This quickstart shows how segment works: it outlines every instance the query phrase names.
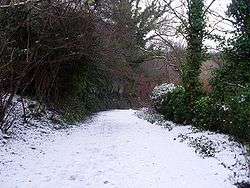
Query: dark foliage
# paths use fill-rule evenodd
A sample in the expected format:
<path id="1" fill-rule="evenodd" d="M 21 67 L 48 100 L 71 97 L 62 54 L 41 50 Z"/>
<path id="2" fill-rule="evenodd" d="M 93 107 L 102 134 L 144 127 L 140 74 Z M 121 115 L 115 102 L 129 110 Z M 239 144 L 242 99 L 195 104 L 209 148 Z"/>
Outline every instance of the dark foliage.
<path id="1" fill-rule="evenodd" d="M 156 108 L 158 112 L 159 112 L 166 117 L 165 118 L 173 121 L 177 123 L 182 123 L 186 124 L 191 122 L 192 118 L 192 113 L 189 109 L 189 96 L 185 89 L 183 87 L 179 86 L 171 92 L 167 93 L 163 98 L 162 100 L 163 102 L 156 104 L 158 105 Z"/>
<path id="2" fill-rule="evenodd" d="M 203 50 L 203 42 L 205 30 L 205 24 L 204 1 L 202 0 L 192 0 L 190 1 L 189 2 L 188 13 L 188 17 L 187 40 L 187 62 L 183 64 L 183 76 L 182 74 L 183 82 L 184 86 L 187 92 L 189 92 L 189 107 L 192 112 L 194 102 L 201 93 L 201 84 L 199 80 L 200 71 L 201 65 L 204 59 Z"/>
<path id="3" fill-rule="evenodd" d="M 71 113 L 75 114 L 74 108 L 86 114 L 101 108 L 98 102 L 98 108 L 92 104 L 103 99 L 102 93 L 104 90 L 98 88 L 105 88 L 108 83 L 99 80 L 108 80 L 104 75 L 108 75 L 105 70 L 100 71 L 99 63 L 95 59 L 97 52 L 98 39 L 95 30 L 95 15 L 84 5 L 79 2 L 43 1 L 41 2 L 30 2 L 23 4 L 11 6 L 1 7 L 0 12 L 0 35 L 2 52 L 1 61 L 1 77 L 0 81 L 2 90 L 6 93 L 11 93 L 12 98 L 16 94 L 28 96 L 44 102 L 49 105 L 60 109 L 64 115 Z M 9 105 L 4 105 L 3 111 L 6 111 Z M 2 98 L 3 104 L 7 98 Z M 11 104 L 11 97 L 8 103 Z M 5 121 L 1 118 L 1 122 Z M 80 118 L 75 119 L 80 120 Z"/>
<path id="4" fill-rule="evenodd" d="M 250 93 L 250 25 L 250 7 L 249 1 L 245 0 L 238 1 L 232 1 L 231 5 L 229 6 L 228 15 L 233 17 L 236 20 L 235 25 L 235 36 L 230 41 L 230 46 L 225 48 L 224 52 L 224 56 L 226 61 L 221 69 L 217 71 L 214 79 L 212 83 L 214 88 L 214 91 L 211 96 L 213 101 L 212 105 L 215 106 L 219 104 L 228 106 L 229 110 L 220 115 L 219 111 L 218 109 L 214 111 L 215 117 L 221 121 L 217 123 L 217 129 L 224 132 L 234 135 L 240 139 L 249 140 L 250 138 L 250 99 L 249 101 Z M 209 117 L 205 118 L 208 120 Z"/>

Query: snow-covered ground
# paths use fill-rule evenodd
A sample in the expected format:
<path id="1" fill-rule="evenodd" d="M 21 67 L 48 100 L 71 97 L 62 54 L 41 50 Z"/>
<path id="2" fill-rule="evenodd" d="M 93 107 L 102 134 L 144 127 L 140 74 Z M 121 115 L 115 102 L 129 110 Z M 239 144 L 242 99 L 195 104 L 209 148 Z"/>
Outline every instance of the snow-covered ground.
<path id="1" fill-rule="evenodd" d="M 233 151 L 230 145 L 222 145 L 223 149 L 215 150 L 221 146 L 208 145 L 201 145 L 201 147 L 211 147 L 212 152 L 207 156 L 201 155 L 194 146 L 199 137 L 194 132 L 192 137 L 188 137 L 190 134 L 190 127 L 178 126 L 172 125 L 171 130 L 152 124 L 147 121 L 137 117 L 134 110 L 116 110 L 99 113 L 90 120 L 78 126 L 68 129 L 42 131 L 39 129 L 28 129 L 22 134 L 22 138 L 3 140 L 0 146 L 0 188 L 85 188 L 104 188 L 102 187 L 132 188 L 233 188 L 235 181 L 248 180 L 248 171 L 242 147 L 238 147 L 233 144 Z M 220 135 L 212 134 L 210 138 L 227 143 L 230 141 Z"/>

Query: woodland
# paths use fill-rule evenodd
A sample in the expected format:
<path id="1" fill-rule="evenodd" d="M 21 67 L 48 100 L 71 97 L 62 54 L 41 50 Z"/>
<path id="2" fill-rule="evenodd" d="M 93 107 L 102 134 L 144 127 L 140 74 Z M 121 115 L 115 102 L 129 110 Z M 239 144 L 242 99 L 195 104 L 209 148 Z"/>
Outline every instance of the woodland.
<path id="1" fill-rule="evenodd" d="M 13 100 L 17 95 L 21 104 L 24 98 L 29 98 L 40 102 L 39 112 L 43 111 L 44 106 L 60 114 L 65 121 L 73 123 L 81 121 L 93 113 L 109 109 L 118 109 L 150 107 L 163 115 L 166 119 L 183 124 L 191 124 L 202 129 L 225 133 L 233 136 L 240 141 L 249 142 L 250 138 L 250 6 L 249 0 L 232 0 L 224 16 L 211 9 L 216 0 L 207 1 L 203 0 L 154 0 L 150 1 L 136 0 L 89 0 L 85 1 L 73 0 L 24 0 L 16 1 L 0 0 L 0 15 L 0 128 L 5 134 L 12 127 L 13 121 L 8 120 L 13 108 Z M 174 77 L 175 90 L 168 92 L 155 100 L 150 99 L 153 88 L 164 83 L 171 83 Z M 217 68 L 209 72 L 209 77 L 201 78 L 202 67 L 209 62 Z M 215 49 L 210 49 L 205 45 L 205 40 L 210 40 L 218 44 Z M 231 26 L 231 31 L 216 26 L 223 22 Z M 23 104 L 23 118 L 25 122 L 27 108 Z M 209 20 L 210 16 L 214 16 L 218 20 L 212 24 Z"/>

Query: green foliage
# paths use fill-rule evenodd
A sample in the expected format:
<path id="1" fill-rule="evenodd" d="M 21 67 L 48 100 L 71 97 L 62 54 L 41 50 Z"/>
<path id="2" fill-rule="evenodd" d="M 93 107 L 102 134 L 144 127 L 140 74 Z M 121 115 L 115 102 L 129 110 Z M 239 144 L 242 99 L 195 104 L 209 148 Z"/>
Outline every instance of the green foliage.
<path id="1" fill-rule="evenodd" d="M 216 100 L 215 98 L 209 97 L 203 97 L 196 101 L 194 119 L 193 124 L 198 127 L 206 130 L 217 131 L 232 135 L 239 139 L 250 140 L 250 90 L 248 89 L 239 93 L 235 96 L 228 97 L 224 102 Z"/>
<path id="2" fill-rule="evenodd" d="M 189 97 L 187 93 L 183 87 L 179 86 L 171 92 L 167 94 L 167 95 L 162 103 L 161 107 L 159 111 L 168 119 L 174 121 L 178 123 L 188 123 L 190 122 L 192 118 L 192 114 L 189 109 Z"/>
<path id="3" fill-rule="evenodd" d="M 237 93 L 238 90 L 249 86 L 250 82 L 250 58 L 249 60 L 250 54 L 250 36 L 245 34 L 239 35 L 241 36 L 236 36 L 235 38 L 231 40 L 231 47 L 226 48 L 224 52 L 225 59 L 226 61 L 221 69 L 216 72 L 216 74 L 215 78 L 212 82 L 214 86 L 215 90 L 215 94 L 218 96 L 225 97 L 225 95 L 229 95 Z"/>
<path id="4" fill-rule="evenodd" d="M 247 0 L 233 0 L 228 10 L 228 15 L 234 18 L 236 21 L 234 24 L 236 30 L 233 38 L 229 41 L 230 45 L 229 47 L 225 48 L 224 53 L 225 58 L 226 62 L 224 66 L 221 70 L 217 72 L 217 75 L 214 81 L 215 90 L 219 90 L 220 93 L 224 93 L 226 94 L 232 92 L 227 90 L 229 89 L 237 91 L 239 89 L 249 86 L 250 82 L 250 58 L 249 60 L 250 54 L 250 2 Z"/>
<path id="5" fill-rule="evenodd" d="M 219 102 L 214 102 L 213 98 L 206 96 L 208 97 L 203 97 L 196 101 L 195 105 L 194 116 L 193 122 L 194 126 L 198 127 L 205 130 L 217 131 L 221 131 L 223 130 L 223 126 L 227 126 L 227 125 L 232 123 L 229 118 L 231 107 L 227 104 L 223 104 Z"/>
<path id="6" fill-rule="evenodd" d="M 201 92 L 201 84 L 199 80 L 200 70 L 201 65 L 204 57 L 203 52 L 203 41 L 205 30 L 205 24 L 204 5 L 204 1 L 202 0 L 191 0 L 189 3 L 188 15 L 189 17 L 189 22 L 187 30 L 187 44 L 188 42 L 187 49 L 187 62 L 183 65 L 182 69 L 183 71 L 182 78 L 185 89 L 189 92 L 190 100 L 189 98 L 190 103 L 189 105 L 191 110 L 193 108 L 194 102 Z"/>
<path id="7" fill-rule="evenodd" d="M 195 117 L 193 122 L 195 126 L 205 129 L 226 133 L 234 136 L 242 140 L 250 140 L 250 71 L 250 41 L 249 28 L 250 8 L 248 0 L 238 0 L 240 1 L 233 0 L 229 8 L 228 15 L 233 17 L 236 20 L 235 25 L 236 30 L 234 38 L 230 39 L 230 46 L 225 48 L 224 53 L 224 58 L 226 61 L 221 69 L 216 72 L 214 80 L 212 82 L 214 90 L 211 96 L 203 97 L 196 101 L 194 113 Z"/>
<path id="8" fill-rule="evenodd" d="M 245 140 L 250 139 L 250 102 L 249 98 L 250 94 L 250 43 L 250 33 L 249 31 L 250 27 L 249 23 L 250 15 L 250 5 L 248 0 L 241 0 L 237 1 L 233 0 L 230 6 L 229 5 L 228 15 L 233 17 L 236 21 L 234 24 L 236 29 L 233 38 L 228 41 L 230 45 L 224 49 L 224 56 L 225 62 L 222 68 L 217 71 L 214 79 L 212 82 L 214 90 L 211 96 L 213 101 L 206 105 L 205 105 L 203 110 L 208 111 L 203 114 L 201 103 L 197 103 L 196 110 L 197 120 L 196 124 L 203 127 L 210 125 L 209 130 L 210 128 L 236 136 L 237 138 Z M 221 106 L 226 106 L 226 111 L 221 110 Z"/>
<path id="9" fill-rule="evenodd" d="M 162 21 L 162 17 L 165 13 L 167 7 L 162 5 L 157 1 L 152 1 L 147 3 L 145 8 L 141 8 L 144 3 L 142 0 L 121 0 L 115 1 L 105 0 L 100 3 L 106 8 L 104 16 L 112 19 L 117 29 L 119 29 L 119 32 L 123 34 L 122 37 L 125 36 L 131 40 L 130 42 L 135 42 L 134 44 L 143 48 L 146 48 L 146 43 L 154 38 L 146 36 L 154 30 L 158 29 L 161 25 L 160 24 Z"/>
<path id="10" fill-rule="evenodd" d="M 157 36 L 150 34 L 155 30 L 161 27 L 161 24 L 164 20 L 164 15 L 166 11 L 166 6 L 163 6 L 158 0 L 154 1 L 151 1 L 146 4 L 141 0 L 102 0 L 100 2 L 100 6 L 98 6 L 97 10 L 103 19 L 104 22 L 112 22 L 113 35 L 109 42 L 109 45 L 118 52 L 116 55 L 118 57 L 122 56 L 125 60 L 134 70 L 146 59 L 150 56 L 155 55 L 151 51 L 147 46 L 149 42 L 153 44 L 152 40 Z"/>
<path id="11" fill-rule="evenodd" d="M 111 103 L 111 98 L 110 96 L 111 90 L 108 86 L 108 82 L 107 77 L 104 76 L 106 73 L 102 71 L 97 67 L 93 64 L 83 64 L 75 70 L 71 81 L 72 87 L 65 93 L 64 98 L 61 99 L 59 104 L 63 111 L 65 121 L 72 123 L 78 122 L 84 119 L 84 118 L 92 113 L 109 108 Z"/>
<path id="12" fill-rule="evenodd" d="M 235 25 L 236 29 L 241 33 L 248 33 L 249 36 L 250 30 L 250 1 L 248 0 L 232 0 L 232 2 L 229 7 L 227 14 L 230 16 L 231 16 L 236 20 Z"/>
<path id="13" fill-rule="evenodd" d="M 215 118 L 213 116 L 219 115 L 213 112 L 217 111 L 214 109 L 215 107 L 211 98 L 209 97 L 203 97 L 196 101 L 195 105 L 195 109 L 194 111 L 195 115 L 194 122 L 193 122 L 195 126 L 205 128 L 203 129 L 217 130 L 217 125 L 214 127 L 213 128 L 214 124 L 213 122 Z"/>
<path id="14" fill-rule="evenodd" d="M 75 97 L 75 95 L 74 98 L 70 97 L 71 96 L 67 97 L 59 107 L 63 110 L 63 114 L 62 119 L 67 123 L 74 124 L 84 120 L 89 114 L 89 113 L 84 107 L 85 104 L 78 98 Z"/>
<path id="15" fill-rule="evenodd" d="M 203 8 L 204 7 L 203 0 L 191 0 L 189 6 L 189 20 L 187 32 L 188 35 L 187 60 L 183 67 L 183 80 L 184 88 L 178 87 L 166 96 L 160 105 L 159 112 L 163 114 L 166 118 L 174 121 L 178 123 L 186 122 L 190 122 L 197 127 L 206 130 L 216 131 L 232 135 L 241 140 L 250 140 L 250 52 L 250 2 L 247 0 L 233 0 L 229 8 L 228 14 L 236 20 L 235 25 L 236 30 L 234 38 L 229 41 L 229 46 L 224 51 L 224 56 L 226 61 L 221 69 L 216 72 L 215 77 L 212 83 L 214 91 L 208 96 L 203 96 L 200 83 L 199 84 L 200 67 L 204 57 L 202 41 L 203 43 L 205 23 Z"/>
<path id="16" fill-rule="evenodd" d="M 239 138 L 246 140 L 250 140 L 250 88 L 249 88 L 235 96 L 231 97 L 231 100 L 228 101 L 228 103 L 231 108 L 231 115 L 229 119 L 230 119 L 232 123 L 229 125 L 228 126 L 225 131 L 226 131 L 230 132 L 228 133 L 234 135 Z"/>

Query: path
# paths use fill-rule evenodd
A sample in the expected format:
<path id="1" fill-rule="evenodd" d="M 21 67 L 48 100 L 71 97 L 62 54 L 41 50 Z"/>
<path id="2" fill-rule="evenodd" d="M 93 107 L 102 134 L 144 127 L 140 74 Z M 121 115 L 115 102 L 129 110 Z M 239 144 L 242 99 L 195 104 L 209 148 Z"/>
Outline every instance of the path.
<path id="1" fill-rule="evenodd" d="M 19 145 L 6 159 L 6 153 L 0 153 L 0 158 L 5 159 L 4 163 L 0 165 L 0 187 L 3 188 L 34 188 L 115 188 L 212 188 L 228 188 L 235 187 L 228 181 L 228 171 L 213 158 L 204 159 L 198 156 L 193 150 L 185 144 L 175 140 L 176 135 L 174 131 L 170 131 L 151 124 L 136 117 L 133 110 L 117 110 L 113 111 L 99 113 L 90 123 L 81 126 L 67 131 L 59 131 L 40 140 L 34 140 L 31 145 Z"/>

